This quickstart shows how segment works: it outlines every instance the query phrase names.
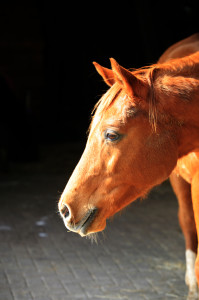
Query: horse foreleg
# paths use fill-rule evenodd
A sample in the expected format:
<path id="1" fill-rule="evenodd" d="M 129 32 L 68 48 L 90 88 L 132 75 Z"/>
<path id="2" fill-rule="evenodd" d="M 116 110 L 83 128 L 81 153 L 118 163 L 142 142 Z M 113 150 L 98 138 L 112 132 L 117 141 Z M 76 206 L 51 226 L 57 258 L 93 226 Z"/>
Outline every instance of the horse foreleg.
<path id="1" fill-rule="evenodd" d="M 186 253 L 185 251 L 186 264 L 185 283 L 189 286 L 189 290 L 190 294 L 197 294 L 197 284 L 195 272 L 195 264 L 197 249 L 197 237 L 196 228 L 194 216 L 191 193 L 191 185 L 184 180 L 180 175 L 177 175 L 173 172 L 170 177 L 170 181 L 174 191 L 177 197 L 179 205 L 179 214 L 178 212 L 179 222 L 185 239 Z"/>
<path id="2" fill-rule="evenodd" d="M 194 176 L 192 180 L 191 188 L 192 194 L 193 207 L 194 211 L 196 225 L 198 240 L 199 242 L 199 172 L 197 172 Z M 198 284 L 199 286 L 199 248 L 198 246 L 197 256 L 195 266 L 195 271 Z"/>

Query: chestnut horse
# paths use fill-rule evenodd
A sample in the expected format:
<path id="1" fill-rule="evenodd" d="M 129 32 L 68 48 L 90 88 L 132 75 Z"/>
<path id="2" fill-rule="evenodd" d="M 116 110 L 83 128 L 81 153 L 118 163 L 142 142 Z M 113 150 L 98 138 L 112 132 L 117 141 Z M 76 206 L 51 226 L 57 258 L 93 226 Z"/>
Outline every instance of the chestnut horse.
<path id="1" fill-rule="evenodd" d="M 162 55 L 157 64 L 131 71 L 120 66 L 114 59 L 110 59 L 112 68 L 108 69 L 94 63 L 97 70 L 109 87 L 107 91 L 96 105 L 85 150 L 80 160 L 67 184 L 59 202 L 59 209 L 67 228 L 84 236 L 100 231 L 105 228 L 107 219 L 139 197 L 145 195 L 152 187 L 161 183 L 170 176 L 171 183 L 179 201 L 179 218 L 186 243 L 186 280 L 191 294 L 197 294 L 197 281 L 199 284 L 199 256 L 197 256 L 197 248 L 199 229 L 199 151 L 199 110 L 199 51 L 199 34 L 195 34 L 171 47 Z"/>

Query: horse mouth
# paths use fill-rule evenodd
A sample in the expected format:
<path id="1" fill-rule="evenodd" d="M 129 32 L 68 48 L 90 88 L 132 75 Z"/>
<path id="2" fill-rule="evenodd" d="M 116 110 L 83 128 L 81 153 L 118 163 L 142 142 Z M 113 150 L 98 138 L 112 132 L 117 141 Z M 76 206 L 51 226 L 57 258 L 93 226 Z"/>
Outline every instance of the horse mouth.
<path id="1" fill-rule="evenodd" d="M 87 214 L 85 216 L 81 222 L 78 227 L 80 235 L 83 236 L 85 236 L 87 233 L 87 231 L 89 227 L 93 221 L 96 216 L 97 212 L 97 208 L 92 208 L 94 209 L 89 210 Z"/>

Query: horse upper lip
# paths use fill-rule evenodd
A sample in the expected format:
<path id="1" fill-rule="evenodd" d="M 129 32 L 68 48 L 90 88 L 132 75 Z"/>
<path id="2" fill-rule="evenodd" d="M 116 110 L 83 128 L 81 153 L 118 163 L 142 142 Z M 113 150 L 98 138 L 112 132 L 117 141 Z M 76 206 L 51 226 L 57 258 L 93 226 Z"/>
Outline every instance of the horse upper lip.
<path id="1" fill-rule="evenodd" d="M 97 208 L 94 208 L 88 211 L 88 212 L 83 219 L 79 224 L 78 228 L 83 235 L 85 235 L 87 230 L 89 226 L 92 222 L 95 217 L 97 212 Z"/>

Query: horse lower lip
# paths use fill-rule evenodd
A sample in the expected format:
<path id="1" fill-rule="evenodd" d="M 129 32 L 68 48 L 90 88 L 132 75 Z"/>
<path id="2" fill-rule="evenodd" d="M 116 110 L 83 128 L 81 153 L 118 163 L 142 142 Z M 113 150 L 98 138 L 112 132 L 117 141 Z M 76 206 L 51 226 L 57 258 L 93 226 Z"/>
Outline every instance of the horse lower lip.
<path id="1" fill-rule="evenodd" d="M 82 225 L 80 229 L 80 231 L 84 236 L 86 233 L 88 228 L 93 221 L 95 217 L 97 212 L 97 208 L 95 208 L 91 210 L 89 214 L 86 218 L 86 219 Z"/>

